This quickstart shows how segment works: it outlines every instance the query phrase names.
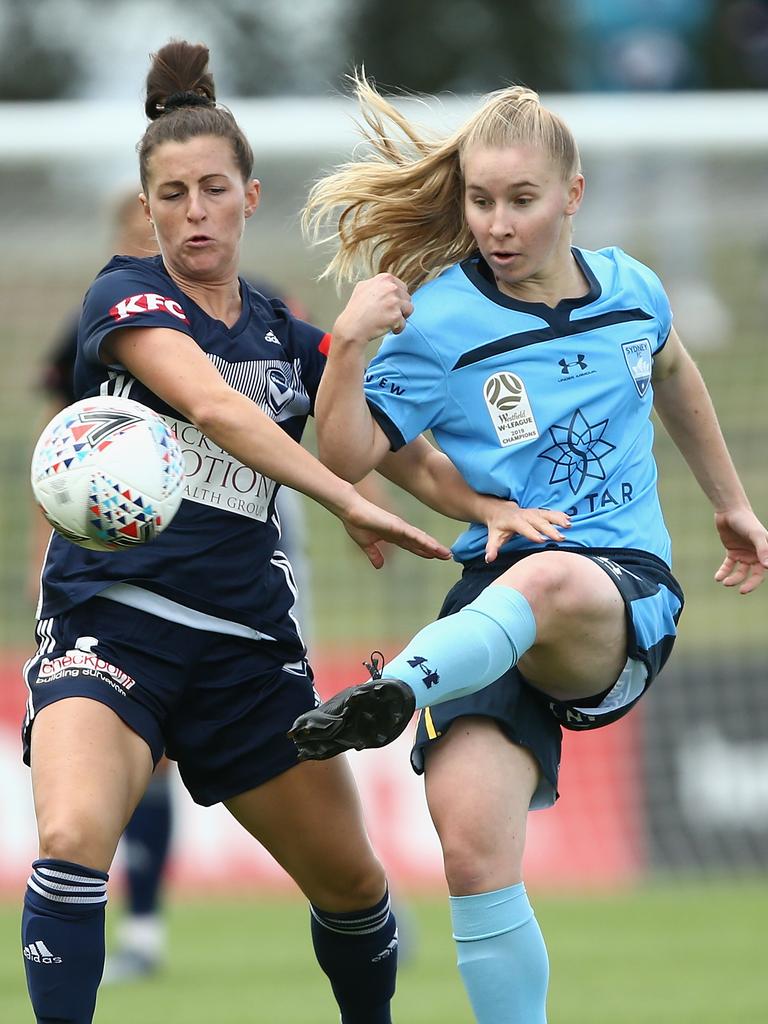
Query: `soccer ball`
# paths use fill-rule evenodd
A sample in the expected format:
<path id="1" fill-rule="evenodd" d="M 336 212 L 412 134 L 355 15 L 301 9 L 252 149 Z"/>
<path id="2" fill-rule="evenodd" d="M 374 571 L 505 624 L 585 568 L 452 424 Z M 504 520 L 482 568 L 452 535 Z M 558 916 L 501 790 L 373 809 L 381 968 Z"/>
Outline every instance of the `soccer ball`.
<path id="1" fill-rule="evenodd" d="M 44 429 L 34 449 L 31 468 L 31 484 L 36 500 L 50 524 L 68 540 L 91 550 L 106 551 L 129 548 L 150 541 L 169 525 L 182 500 L 185 483 L 183 454 L 174 433 L 159 414 L 134 400 L 112 396 L 95 396 L 72 404 L 56 415 Z"/>

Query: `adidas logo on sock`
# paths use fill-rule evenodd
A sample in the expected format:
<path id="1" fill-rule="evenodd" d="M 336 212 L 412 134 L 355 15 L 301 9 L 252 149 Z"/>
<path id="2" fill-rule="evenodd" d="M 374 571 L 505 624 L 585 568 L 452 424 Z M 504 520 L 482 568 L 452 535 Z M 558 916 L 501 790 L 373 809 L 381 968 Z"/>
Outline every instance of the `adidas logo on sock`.
<path id="1" fill-rule="evenodd" d="M 54 956 L 42 941 L 39 940 L 23 947 L 23 951 L 25 958 L 34 962 L 44 964 L 51 964 L 62 963 L 62 957 L 58 956 Z"/>
<path id="2" fill-rule="evenodd" d="M 388 958 L 390 956 L 395 952 L 398 946 L 398 937 L 396 935 L 385 948 L 371 959 L 371 963 L 376 963 Z"/>

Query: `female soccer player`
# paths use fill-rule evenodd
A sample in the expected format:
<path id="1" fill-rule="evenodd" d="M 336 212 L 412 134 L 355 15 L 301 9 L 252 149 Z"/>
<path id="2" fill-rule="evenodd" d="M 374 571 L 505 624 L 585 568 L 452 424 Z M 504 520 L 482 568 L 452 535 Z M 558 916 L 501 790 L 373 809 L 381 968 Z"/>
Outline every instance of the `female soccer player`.
<path id="1" fill-rule="evenodd" d="M 107 956 L 103 984 L 136 980 L 153 973 L 164 963 L 166 955 L 166 930 L 163 912 L 163 892 L 173 827 L 173 808 L 169 762 L 164 757 L 158 764 L 147 788 L 125 828 L 123 846 L 125 866 L 124 915 L 116 928 L 117 948 Z M 74 377 L 79 319 L 79 309 L 77 315 L 68 317 L 59 336 L 48 354 L 41 374 L 40 385 L 48 400 L 44 423 L 76 400 Z M 153 231 L 138 200 L 138 188 L 123 190 L 113 203 L 111 218 L 113 253 L 143 257 L 157 253 Z M 50 525 L 40 514 L 34 526 L 35 557 L 30 560 L 30 592 L 38 599 L 40 566 L 50 536 Z"/>
<path id="2" fill-rule="evenodd" d="M 495 560 L 483 557 L 485 528 L 474 522 L 452 548 L 465 570 L 443 605 L 440 619 L 424 628 L 379 678 L 345 690 L 298 720 L 292 733 L 303 758 L 325 759 L 341 750 L 383 745 L 401 732 L 415 707 L 421 710 L 412 761 L 417 772 L 425 771 L 428 804 L 442 843 L 459 965 L 477 1020 L 485 1024 L 540 1024 L 544 1021 L 549 958 L 520 876 L 527 811 L 555 801 L 562 727 L 587 730 L 618 720 L 639 700 L 670 654 L 684 597 L 670 570 L 670 543 L 657 497 L 650 414 L 653 405 L 715 509 L 715 524 L 727 553 L 714 578 L 747 594 L 761 583 L 768 565 L 768 534 L 753 512 L 730 459 L 702 378 L 674 330 L 667 295 L 653 272 L 616 247 L 593 252 L 573 247 L 571 226 L 585 190 L 576 144 L 567 126 L 524 87 L 495 92 L 454 135 L 443 141 L 427 140 L 362 77 L 355 82 L 374 153 L 336 171 L 313 187 L 304 220 L 315 230 L 338 213 L 338 250 L 328 270 L 346 278 L 364 266 L 384 273 L 358 287 L 335 325 L 328 366 L 316 401 L 320 452 L 325 463 L 355 481 L 384 457 L 429 429 L 472 488 L 529 506 L 553 508 L 570 517 L 567 538 L 512 536 Z M 392 295 L 400 302 L 389 333 L 366 372 L 361 310 Z"/>
<path id="3" fill-rule="evenodd" d="M 174 426 L 187 455 L 187 496 L 170 527 L 152 544 L 109 554 L 88 552 L 54 535 L 46 557 L 38 617 L 39 649 L 24 671 L 30 692 L 24 729 L 25 759 L 31 764 L 40 846 L 26 892 L 22 928 L 28 987 L 38 1022 L 91 1022 L 104 960 L 104 912 L 109 867 L 119 838 L 164 750 L 178 762 L 182 779 L 197 803 L 222 802 L 293 877 L 311 902 L 312 935 L 319 963 L 330 979 L 345 1024 L 389 1024 L 398 944 L 383 871 L 369 846 L 352 777 L 344 763 L 300 765 L 286 731 L 295 717 L 315 704 L 311 673 L 293 611 L 295 590 L 291 566 L 281 550 L 274 501 L 279 481 L 303 491 L 339 517 L 375 566 L 382 564 L 377 539 L 392 541 L 424 557 L 450 557 L 443 545 L 367 501 L 298 444 L 325 363 L 326 335 L 291 315 L 281 302 L 267 300 L 237 276 L 242 231 L 260 201 L 250 147 L 229 111 L 217 106 L 206 46 L 174 41 L 156 53 L 147 80 L 146 112 L 151 121 L 139 145 L 141 200 L 161 253 L 147 258 L 116 256 L 99 274 L 85 297 L 79 330 L 74 389 L 79 398 L 99 393 L 130 396 L 162 413 Z M 403 460 L 415 492 L 449 513 L 478 502 L 500 523 L 505 503 L 474 496 L 447 459 L 435 462 L 430 445 L 416 445 Z M 390 303 L 365 312 L 364 334 L 383 333 L 392 318 Z"/>

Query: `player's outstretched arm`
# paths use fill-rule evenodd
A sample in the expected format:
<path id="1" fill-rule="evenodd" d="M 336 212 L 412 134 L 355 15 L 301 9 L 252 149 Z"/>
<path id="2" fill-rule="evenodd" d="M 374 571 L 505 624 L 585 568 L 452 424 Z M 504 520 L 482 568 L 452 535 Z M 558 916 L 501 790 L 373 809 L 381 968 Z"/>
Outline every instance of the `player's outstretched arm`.
<path id="1" fill-rule="evenodd" d="M 549 540 L 561 541 L 565 539 L 559 528 L 568 529 L 571 520 L 565 513 L 546 509 L 521 508 L 516 502 L 489 495 L 480 494 L 471 488 L 448 457 L 436 448 L 424 436 L 420 436 L 396 452 L 389 452 L 379 464 L 378 471 L 400 487 L 412 494 L 429 507 L 450 518 L 469 523 L 483 523 L 489 528 L 485 556 L 487 562 L 494 561 L 501 546 L 514 535 L 521 535 L 537 544 Z"/>
<path id="2" fill-rule="evenodd" d="M 725 443 L 712 402 L 701 374 L 673 329 L 665 346 L 655 358 L 653 375 L 654 405 L 665 428 L 684 457 L 701 487 L 715 509 L 715 524 L 726 550 L 726 557 L 715 575 L 716 580 L 728 586 L 738 586 L 741 594 L 749 593 L 760 585 L 768 569 L 768 532 L 754 513 Z"/>
<path id="3" fill-rule="evenodd" d="M 272 479 L 290 486 L 314 499 L 343 521 L 348 530 L 377 569 L 384 558 L 375 546 L 377 541 L 388 541 L 426 558 L 450 559 L 450 550 L 428 534 L 363 498 L 350 483 L 336 475 L 286 433 L 249 398 L 230 387 L 196 343 L 183 333 L 163 328 L 132 328 L 115 332 L 105 343 L 103 357 L 124 366 L 164 401 L 197 427 L 208 438 L 246 465 Z"/>

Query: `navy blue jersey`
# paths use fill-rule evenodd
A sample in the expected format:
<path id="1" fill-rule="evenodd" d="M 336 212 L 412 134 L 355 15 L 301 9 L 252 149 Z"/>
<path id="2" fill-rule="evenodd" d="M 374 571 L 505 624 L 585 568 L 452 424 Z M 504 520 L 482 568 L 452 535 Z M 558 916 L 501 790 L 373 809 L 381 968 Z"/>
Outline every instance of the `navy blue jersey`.
<path id="1" fill-rule="evenodd" d="M 115 331 L 125 327 L 163 327 L 181 331 L 193 338 L 228 383 L 255 403 L 298 443 L 311 410 L 325 361 L 326 337 L 321 330 L 294 318 L 280 300 L 265 298 L 241 278 L 242 314 L 232 328 L 208 315 L 173 283 L 159 256 L 144 258 L 117 256 L 104 267 L 85 296 L 78 334 L 75 385 L 77 399 L 97 394 L 128 396 L 156 410 L 173 426 L 184 450 L 187 479 L 185 498 L 171 525 L 152 543 L 125 551 L 103 553 L 84 550 L 54 535 L 45 564 L 40 618 L 52 617 L 117 584 L 128 584 L 197 614 L 244 626 L 275 643 L 275 658 L 286 661 L 304 652 L 291 612 L 295 590 L 287 558 L 275 549 L 280 531 L 274 511 L 277 483 L 237 461 L 161 400 L 119 364 L 107 365 L 100 361 L 102 343 Z"/>
<path id="2" fill-rule="evenodd" d="M 555 307 L 513 299 L 499 291 L 479 256 L 452 267 L 414 294 L 414 311 L 401 335 L 388 335 L 366 373 L 365 393 L 372 411 L 395 450 L 430 428 L 438 444 L 476 491 L 515 500 L 523 507 L 546 507 L 567 512 L 573 519 L 564 544 L 578 547 L 636 549 L 650 552 L 670 564 L 670 543 L 658 500 L 651 420 L 653 357 L 665 343 L 671 328 L 671 310 L 657 275 L 617 248 L 596 251 L 572 250 L 590 286 L 586 296 L 563 300 Z M 463 563 L 483 554 L 487 533 L 485 526 L 475 523 L 455 542 L 454 555 Z M 521 551 L 535 547 L 527 538 L 516 536 L 505 545 L 506 551 Z"/>
<path id="3" fill-rule="evenodd" d="M 77 398 L 74 389 L 74 370 L 77 353 L 77 346 L 79 315 L 74 315 L 66 323 L 62 332 L 56 339 L 44 363 L 39 381 L 40 389 L 63 407 L 73 403 Z M 278 290 L 269 282 L 249 276 L 248 280 L 252 288 L 264 296 L 277 297 L 288 306 L 289 302 L 279 295 Z M 289 307 L 294 308 L 296 304 L 292 301 Z"/>

